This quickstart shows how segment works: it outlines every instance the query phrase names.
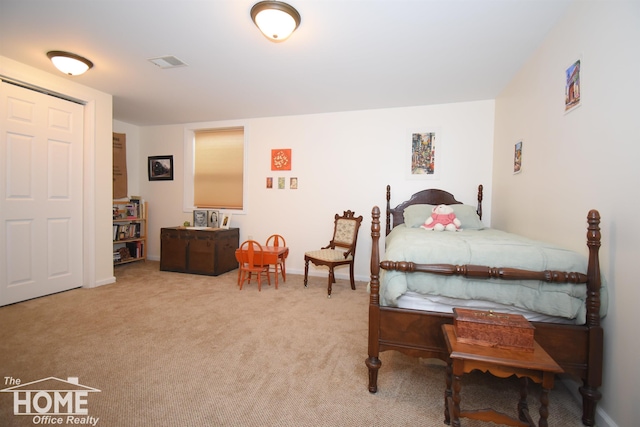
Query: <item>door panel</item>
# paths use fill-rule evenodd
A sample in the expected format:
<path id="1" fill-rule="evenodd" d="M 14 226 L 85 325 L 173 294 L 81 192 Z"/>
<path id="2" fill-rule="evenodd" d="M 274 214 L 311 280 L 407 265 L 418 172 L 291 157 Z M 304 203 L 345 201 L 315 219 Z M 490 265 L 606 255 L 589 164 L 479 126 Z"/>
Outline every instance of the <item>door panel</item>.
<path id="1" fill-rule="evenodd" d="M 82 286 L 82 180 L 83 106 L 6 83 L 0 83 L 0 163 L 3 171 L 0 176 L 0 306 Z"/>

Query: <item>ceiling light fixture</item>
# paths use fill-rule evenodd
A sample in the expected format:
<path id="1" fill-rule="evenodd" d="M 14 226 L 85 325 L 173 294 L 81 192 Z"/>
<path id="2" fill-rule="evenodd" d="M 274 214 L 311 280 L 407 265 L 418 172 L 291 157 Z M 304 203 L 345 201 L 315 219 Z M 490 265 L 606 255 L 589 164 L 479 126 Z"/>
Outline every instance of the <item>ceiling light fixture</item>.
<path id="1" fill-rule="evenodd" d="M 251 18 L 263 34 L 270 40 L 276 42 L 280 42 L 286 40 L 300 24 L 301 18 L 297 10 L 288 4 L 280 1 L 261 1 L 253 6 L 251 10 Z"/>
<path id="2" fill-rule="evenodd" d="M 48 58 L 52 61 L 56 68 L 65 74 L 73 76 L 80 75 L 93 67 L 93 63 L 87 59 L 72 53 L 61 51 L 51 51 L 47 53 Z"/>

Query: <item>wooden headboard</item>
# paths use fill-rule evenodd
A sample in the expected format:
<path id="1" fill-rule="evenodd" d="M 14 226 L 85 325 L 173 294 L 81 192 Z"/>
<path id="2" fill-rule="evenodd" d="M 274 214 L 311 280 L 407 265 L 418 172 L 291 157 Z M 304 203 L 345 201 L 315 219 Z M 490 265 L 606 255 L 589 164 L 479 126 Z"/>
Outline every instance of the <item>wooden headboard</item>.
<path id="1" fill-rule="evenodd" d="M 391 229 L 403 223 L 404 221 L 404 209 L 411 205 L 422 204 L 438 205 L 443 204 L 449 205 L 454 204 L 463 204 L 459 201 L 450 193 L 439 189 L 429 189 L 423 190 L 412 195 L 410 199 L 398 205 L 394 208 L 390 207 L 391 191 L 391 187 L 387 184 L 386 203 L 386 236 L 390 233 Z M 477 207 L 476 211 L 481 220 L 482 218 L 483 185 L 478 185 Z"/>

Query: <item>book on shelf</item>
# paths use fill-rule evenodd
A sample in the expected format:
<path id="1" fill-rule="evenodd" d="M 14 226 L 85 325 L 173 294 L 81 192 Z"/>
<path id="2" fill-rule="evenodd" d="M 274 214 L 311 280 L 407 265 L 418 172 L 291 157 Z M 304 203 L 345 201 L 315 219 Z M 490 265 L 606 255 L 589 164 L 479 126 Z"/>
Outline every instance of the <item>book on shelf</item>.
<path id="1" fill-rule="evenodd" d="M 113 240 L 116 241 L 141 238 L 144 237 L 141 232 L 142 228 L 141 223 L 137 222 L 130 222 L 132 223 L 116 224 L 113 225 Z"/>
<path id="2" fill-rule="evenodd" d="M 126 246 L 132 258 L 142 258 L 143 256 L 143 249 L 144 247 L 143 242 L 139 241 L 137 242 L 130 242 L 126 243 Z"/>
<path id="3" fill-rule="evenodd" d="M 126 205 L 126 214 L 128 219 L 134 219 L 138 218 L 138 209 L 139 211 L 137 204 L 133 203 L 131 203 Z"/>
<path id="4" fill-rule="evenodd" d="M 113 220 L 134 219 L 144 219 L 146 214 L 144 207 L 144 200 L 137 196 L 133 196 L 125 200 L 115 200 L 113 204 Z"/>

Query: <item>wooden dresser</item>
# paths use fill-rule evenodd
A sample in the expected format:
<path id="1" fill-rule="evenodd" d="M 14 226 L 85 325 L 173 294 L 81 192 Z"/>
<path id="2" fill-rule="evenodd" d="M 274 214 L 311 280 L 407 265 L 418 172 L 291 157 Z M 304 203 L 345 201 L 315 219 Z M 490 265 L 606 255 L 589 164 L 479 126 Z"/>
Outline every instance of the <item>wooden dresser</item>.
<path id="1" fill-rule="evenodd" d="M 238 263 L 235 257 L 235 251 L 239 246 L 239 228 L 221 229 L 191 229 L 183 227 L 161 228 L 161 249 L 160 270 L 216 276 L 238 268 Z"/>

